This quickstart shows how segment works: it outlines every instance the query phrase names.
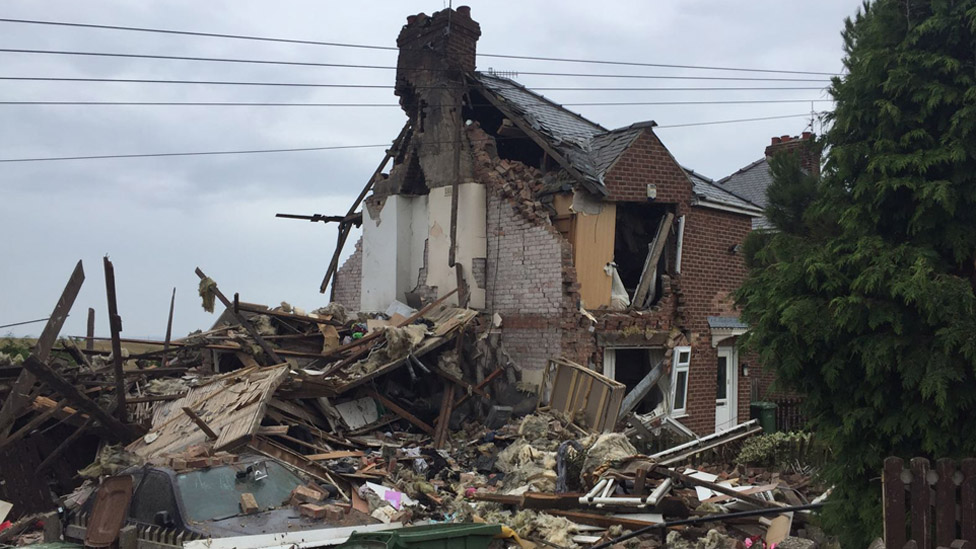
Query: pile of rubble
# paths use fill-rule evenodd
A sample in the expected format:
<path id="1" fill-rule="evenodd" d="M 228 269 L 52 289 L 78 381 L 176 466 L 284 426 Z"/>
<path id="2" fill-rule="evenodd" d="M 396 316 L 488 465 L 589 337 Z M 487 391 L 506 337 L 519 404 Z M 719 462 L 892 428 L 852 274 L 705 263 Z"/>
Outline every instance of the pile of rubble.
<path id="1" fill-rule="evenodd" d="M 178 486 L 196 472 L 229 470 L 235 500 L 218 502 L 245 527 L 251 516 L 283 509 L 323 528 L 382 528 L 446 522 L 484 522 L 502 525 L 509 544 L 563 547 L 589 546 L 628 538 L 646 546 L 713 547 L 761 544 L 809 548 L 825 541 L 808 516 L 826 497 L 803 466 L 760 468 L 732 464 L 742 444 L 761 431 L 754 421 L 701 439 L 669 431 L 667 421 L 636 425 L 622 422 L 623 386 L 566 360 L 552 360 L 545 384 L 530 399 L 515 389 L 519 378 L 479 322 L 476 311 L 446 305 L 448 295 L 416 310 L 397 301 L 383 314 L 362 315 L 334 306 L 306 313 L 286 304 L 272 308 L 230 300 L 199 270 L 205 307 L 220 300 L 226 307 L 213 328 L 175 341 L 138 342 L 140 353 L 126 353 L 115 330 L 112 354 L 55 337 L 77 291 L 74 277 L 33 353 L 25 360 L 0 363 L 0 397 L 0 471 L 9 478 L 13 443 L 56 433 L 60 439 L 44 457 L 40 471 L 71 454 L 85 454 L 78 445 L 89 439 L 88 467 L 56 480 L 41 507 L 65 509 L 63 516 L 47 515 L 45 529 L 72 539 L 105 522 L 102 499 L 111 479 L 129 478 L 124 508 L 140 506 L 138 484 L 150 468 L 170 473 Z M 197 537 L 219 537 L 216 518 L 212 531 L 157 513 L 148 515 L 158 529 L 187 529 L 169 544 L 185 545 Z M 23 533 L 39 519 L 27 505 L 0 534 L 0 544 Z M 285 494 L 266 494 L 278 466 L 297 479 Z M 126 513 L 117 513 L 110 540 L 119 539 Z M 647 455 L 650 439 L 669 442 L 665 450 Z M 65 522 L 64 531 L 49 526 L 52 521 Z"/>

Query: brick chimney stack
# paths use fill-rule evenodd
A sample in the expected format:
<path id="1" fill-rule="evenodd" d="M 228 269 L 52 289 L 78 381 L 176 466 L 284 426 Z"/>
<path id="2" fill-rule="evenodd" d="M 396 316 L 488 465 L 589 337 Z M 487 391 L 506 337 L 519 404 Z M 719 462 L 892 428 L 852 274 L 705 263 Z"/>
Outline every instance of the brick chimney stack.
<path id="1" fill-rule="evenodd" d="M 801 167 L 810 174 L 819 175 L 820 171 L 821 152 L 819 147 L 816 143 L 815 137 L 812 132 L 803 132 L 800 136 L 792 136 L 787 135 L 771 138 L 771 144 L 765 148 L 765 157 L 768 159 L 775 155 L 783 152 L 787 152 L 799 155 Z"/>
<path id="2" fill-rule="evenodd" d="M 463 73 L 476 69 L 476 43 L 481 34 L 480 25 L 472 19 L 469 6 L 460 6 L 455 10 L 448 8 L 429 16 L 423 13 L 407 17 L 407 24 L 403 26 L 397 40 L 399 51 L 396 80 L 396 95 L 401 96 L 401 103 L 410 115 L 414 115 L 417 101 L 416 95 L 426 87 L 455 85 L 459 87 L 463 84 Z"/>

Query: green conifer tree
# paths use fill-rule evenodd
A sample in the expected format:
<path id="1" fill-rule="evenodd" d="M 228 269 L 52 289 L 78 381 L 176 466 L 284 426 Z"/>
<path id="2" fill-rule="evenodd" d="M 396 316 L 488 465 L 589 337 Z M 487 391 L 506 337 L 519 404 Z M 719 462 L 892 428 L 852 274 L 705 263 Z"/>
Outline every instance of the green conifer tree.
<path id="1" fill-rule="evenodd" d="M 823 517 L 828 530 L 841 535 L 844 547 L 865 547 L 881 533 L 880 476 L 884 457 L 976 457 L 976 124 L 976 0 L 878 0 L 865 4 L 843 30 L 846 75 L 834 80 L 830 90 L 837 102 L 824 138 L 826 161 L 820 183 L 811 185 L 790 162 L 774 160 L 775 184 L 770 188 L 768 217 L 782 224 L 780 230 L 752 236 L 747 246 L 750 273 L 737 296 L 751 330 L 745 343 L 760 353 L 764 364 L 775 371 L 780 382 L 805 394 L 812 427 L 832 448 L 834 459 L 823 471 L 825 480 L 836 487 Z"/>

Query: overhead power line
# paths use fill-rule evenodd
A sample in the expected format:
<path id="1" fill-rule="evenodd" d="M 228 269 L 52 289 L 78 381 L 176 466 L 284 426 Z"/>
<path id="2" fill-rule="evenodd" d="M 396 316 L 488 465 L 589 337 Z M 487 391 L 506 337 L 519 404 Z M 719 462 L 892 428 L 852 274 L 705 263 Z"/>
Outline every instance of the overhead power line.
<path id="1" fill-rule="evenodd" d="M 0 106 L 155 106 L 182 107 L 274 107 L 341 108 L 400 108 L 400 105 L 393 103 L 323 103 L 271 102 L 178 102 L 156 101 L 0 101 Z M 562 103 L 563 107 L 596 106 L 669 106 L 692 105 L 750 104 L 831 102 L 831 99 L 773 99 L 771 100 L 728 100 L 682 101 L 624 102 L 596 102 Z M 428 105 L 428 107 L 437 107 L 440 105 Z M 486 104 L 472 106 L 490 106 Z"/>
<path id="2" fill-rule="evenodd" d="M 0 81 L 72 82 L 99 83 L 141 83 L 187 85 L 267 86 L 272 87 L 348 88 L 373 89 L 395 89 L 393 85 L 318 83 L 288 82 L 199 80 L 149 79 L 125 78 L 52 77 L 0 76 Z M 747 86 L 701 87 L 563 87 L 531 86 L 526 89 L 541 91 L 749 91 L 824 90 L 825 86 Z M 446 86 L 429 86 L 433 88 L 443 88 Z"/>
<path id="3" fill-rule="evenodd" d="M 810 117 L 812 113 L 802 113 L 800 114 L 774 116 L 750 118 L 714 121 L 666 125 L 661 125 L 655 126 L 655 129 L 661 129 L 687 127 L 710 125 L 730 124 L 734 123 L 760 121 L 782 119 L 802 117 Z"/>
<path id="4" fill-rule="evenodd" d="M 79 56 L 139 59 L 169 60 L 272 65 L 363 69 L 378 70 L 397 70 L 396 66 L 331 63 L 303 61 L 270 60 L 184 56 L 106 52 L 91 52 L 68 50 L 47 50 L 12 48 L 0 48 L 1 53 Z M 824 78 L 749 77 L 687 76 L 659 75 L 630 75 L 517 71 L 521 75 L 600 78 L 657 79 L 692 80 L 739 81 L 780 81 L 803 82 L 829 82 Z M 446 72 L 450 69 L 435 69 L 422 67 L 411 69 L 433 72 Z"/>
<path id="5" fill-rule="evenodd" d="M 164 34 L 229 39 L 285 43 L 389 51 L 398 51 L 398 47 L 295 39 L 235 34 L 202 32 L 127 26 L 39 20 L 4 18 L 0 18 L 0 22 L 56 26 Z M 766 73 L 800 74 L 833 76 L 837 74 L 826 72 L 747 68 L 654 63 L 610 60 L 600 60 L 548 57 L 504 54 L 479 53 L 480 57 L 541 61 L 660 68 L 669 68 Z"/>
<path id="6" fill-rule="evenodd" d="M 222 155 L 256 154 L 317 151 L 389 147 L 389 144 L 373 144 L 371 145 L 355 145 L 270 149 L 206 151 L 163 153 L 122 154 L 105 155 L 15 158 L 0 159 L 0 163 L 18 163 L 56 161 L 86 160 L 136 158 Z M 802 113 L 800 114 L 727 120 L 656 126 L 656 128 L 670 128 L 747 122 L 802 117 L 809 117 L 811 113 Z M 495 140 L 506 139 L 497 136 Z"/>

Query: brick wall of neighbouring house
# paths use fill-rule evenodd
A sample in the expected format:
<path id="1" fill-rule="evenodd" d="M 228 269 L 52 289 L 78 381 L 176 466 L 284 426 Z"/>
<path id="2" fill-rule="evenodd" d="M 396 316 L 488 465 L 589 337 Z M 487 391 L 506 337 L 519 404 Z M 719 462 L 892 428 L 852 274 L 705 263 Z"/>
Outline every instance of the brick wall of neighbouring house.
<path id="1" fill-rule="evenodd" d="M 335 290 L 334 301 L 341 304 L 347 309 L 353 311 L 359 311 L 361 302 L 362 258 L 362 237 L 356 242 L 354 251 L 338 270 L 334 279 Z"/>
<path id="2" fill-rule="evenodd" d="M 609 199 L 615 201 L 622 201 L 648 203 L 647 194 L 647 184 L 655 184 L 657 195 L 655 202 L 664 203 L 674 203 L 688 205 L 692 197 L 691 184 L 684 172 L 655 134 L 649 130 L 645 130 L 641 134 L 608 172 L 605 178 L 605 184 L 610 192 Z"/>

